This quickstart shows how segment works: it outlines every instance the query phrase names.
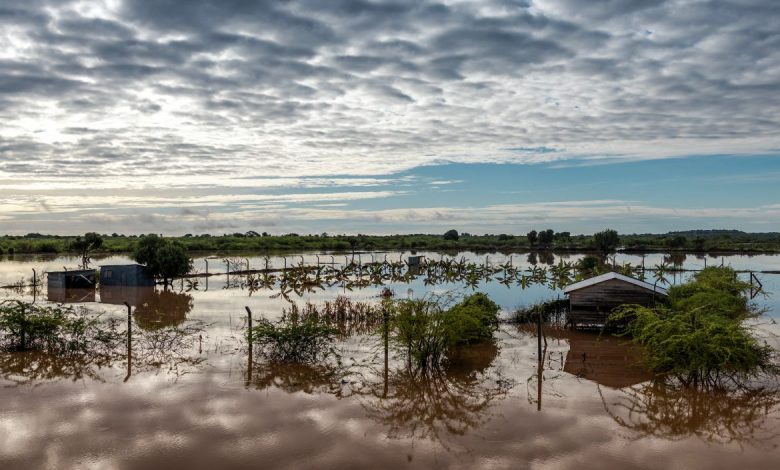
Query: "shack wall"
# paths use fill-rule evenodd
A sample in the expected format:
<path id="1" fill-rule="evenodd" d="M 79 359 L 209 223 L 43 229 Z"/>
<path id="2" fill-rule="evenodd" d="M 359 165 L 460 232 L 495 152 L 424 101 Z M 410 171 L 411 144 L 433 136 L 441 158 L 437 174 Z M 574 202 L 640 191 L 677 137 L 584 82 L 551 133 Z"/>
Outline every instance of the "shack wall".
<path id="1" fill-rule="evenodd" d="M 110 266 L 101 266 L 101 276 L 100 281 L 102 286 L 127 286 L 146 287 L 155 285 L 154 279 L 148 275 L 144 266 L 140 265 L 114 265 Z"/>
<path id="2" fill-rule="evenodd" d="M 603 325 L 614 308 L 624 304 L 636 304 L 646 306 L 652 306 L 657 298 L 662 296 L 648 289 L 617 279 L 612 279 L 573 291 L 569 293 L 570 305 L 569 321 L 575 326 L 590 325 Z"/>
<path id="3" fill-rule="evenodd" d="M 47 285 L 56 288 L 94 288 L 96 277 L 96 272 L 93 270 L 79 270 L 75 271 L 71 271 L 53 272 L 47 273 Z"/>

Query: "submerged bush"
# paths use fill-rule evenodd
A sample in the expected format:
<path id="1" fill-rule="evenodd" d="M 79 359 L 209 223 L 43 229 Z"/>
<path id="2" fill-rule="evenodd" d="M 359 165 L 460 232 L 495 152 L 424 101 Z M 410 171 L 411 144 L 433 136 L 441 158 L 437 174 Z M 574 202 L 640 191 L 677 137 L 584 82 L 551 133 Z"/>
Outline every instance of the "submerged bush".
<path id="1" fill-rule="evenodd" d="M 349 336 L 353 334 L 365 334 L 373 332 L 383 323 L 385 311 L 384 303 L 376 304 L 365 302 L 355 301 L 345 296 L 340 295 L 332 300 L 327 300 L 320 304 L 308 302 L 301 308 L 295 302 L 291 303 L 289 308 L 283 309 L 283 314 L 287 316 L 297 315 L 303 318 L 314 317 L 321 322 L 336 329 L 340 336 Z"/>
<path id="2" fill-rule="evenodd" d="M 0 302 L 0 348 L 7 350 L 38 350 L 54 354 L 66 354 L 83 351 L 95 347 L 95 343 L 106 344 L 115 341 L 117 337 L 112 323 L 107 326 L 100 324 L 97 316 L 77 312 L 72 308 L 40 306 L 16 300 Z"/>
<path id="3" fill-rule="evenodd" d="M 409 365 L 415 364 L 423 368 L 439 364 L 451 342 L 452 335 L 448 329 L 450 325 L 446 318 L 445 311 L 438 301 L 430 299 L 405 299 L 394 302 L 393 307 L 391 328 L 393 341 L 406 356 Z"/>
<path id="4" fill-rule="evenodd" d="M 451 344 L 466 344 L 491 339 L 498 326 L 498 320 L 499 306 L 483 293 L 476 293 L 465 297 L 460 303 L 451 307 L 445 314 Z"/>
<path id="5" fill-rule="evenodd" d="M 446 299 L 430 297 L 422 299 L 399 300 L 391 304 L 391 322 L 392 340 L 407 358 L 408 363 L 424 368 L 438 366 L 450 350 L 459 346 L 490 340 L 498 326 L 498 317 L 499 307 L 485 294 L 477 293 L 466 297 L 459 303 L 446 309 Z"/>
<path id="6" fill-rule="evenodd" d="M 636 305 L 624 305 L 615 310 L 610 317 L 611 322 L 628 321 L 626 332 L 637 342 L 644 346 L 646 363 L 650 370 L 660 375 L 675 378 L 684 385 L 696 386 L 719 387 L 727 382 L 738 383 L 759 373 L 774 370 L 772 363 L 772 350 L 768 345 L 759 343 L 743 320 L 756 314 L 745 297 L 745 290 L 749 285 L 737 279 L 734 271 L 729 268 L 708 268 L 698 274 L 688 283 L 670 289 L 668 302 L 653 309 Z"/>
<path id="7" fill-rule="evenodd" d="M 290 315 L 285 315 L 279 322 L 272 322 L 264 318 L 260 319 L 257 325 L 250 330 L 250 342 L 259 352 L 262 356 L 271 361 L 280 362 L 313 363 L 323 359 L 333 352 L 332 345 L 338 331 L 316 316 L 302 316 L 295 313 Z"/>

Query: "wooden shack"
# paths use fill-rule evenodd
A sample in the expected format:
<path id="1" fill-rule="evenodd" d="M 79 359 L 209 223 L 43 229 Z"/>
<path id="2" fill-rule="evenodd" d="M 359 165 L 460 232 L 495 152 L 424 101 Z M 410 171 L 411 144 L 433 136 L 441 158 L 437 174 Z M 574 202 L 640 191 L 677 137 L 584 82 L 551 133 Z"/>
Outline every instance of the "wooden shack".
<path id="1" fill-rule="evenodd" d="M 72 271 L 50 272 L 47 274 L 48 280 L 48 286 L 54 288 L 72 289 L 75 288 L 93 288 L 94 290 L 96 279 L 96 270 L 74 270 Z"/>
<path id="2" fill-rule="evenodd" d="M 570 305 L 568 317 L 568 322 L 574 327 L 594 327 L 603 326 L 613 309 L 624 304 L 636 304 L 646 306 L 653 306 L 659 297 L 667 297 L 667 291 L 662 288 L 640 280 L 614 272 L 610 272 L 572 284 L 565 288 L 564 292 L 569 298 Z"/>
<path id="3" fill-rule="evenodd" d="M 127 265 L 113 265 L 101 266 L 100 271 L 100 282 L 101 286 L 120 286 L 143 287 L 155 286 L 155 282 L 154 278 L 148 274 L 146 267 L 138 264 L 131 264 Z"/>

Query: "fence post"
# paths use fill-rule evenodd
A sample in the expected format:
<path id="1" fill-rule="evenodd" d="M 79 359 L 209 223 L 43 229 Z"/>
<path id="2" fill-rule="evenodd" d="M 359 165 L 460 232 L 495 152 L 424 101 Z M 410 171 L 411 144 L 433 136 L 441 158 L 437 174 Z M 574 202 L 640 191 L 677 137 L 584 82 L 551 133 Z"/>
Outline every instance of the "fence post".
<path id="1" fill-rule="evenodd" d="M 537 316 L 537 332 L 538 360 L 540 363 L 543 361 L 542 352 L 542 314 L 541 309 L 538 309 Z"/>
<path id="2" fill-rule="evenodd" d="M 252 312 L 248 306 L 245 306 L 245 309 L 248 315 L 248 330 L 247 334 L 248 348 L 248 355 L 247 378 L 247 386 L 252 379 L 253 352 L 252 325 Z"/>
<path id="3" fill-rule="evenodd" d="M 127 315 L 127 373 L 124 382 L 127 382 L 131 375 L 132 371 L 131 367 L 132 363 L 132 308 L 128 302 L 123 302 L 127 307 L 128 314 Z"/>

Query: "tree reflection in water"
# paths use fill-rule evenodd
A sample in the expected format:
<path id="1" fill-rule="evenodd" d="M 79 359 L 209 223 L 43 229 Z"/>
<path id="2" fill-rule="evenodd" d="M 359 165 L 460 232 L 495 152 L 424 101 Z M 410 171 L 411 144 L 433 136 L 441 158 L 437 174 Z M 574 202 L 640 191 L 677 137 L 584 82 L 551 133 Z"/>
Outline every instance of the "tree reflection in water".
<path id="1" fill-rule="evenodd" d="M 68 379 L 75 381 L 85 379 L 104 381 L 104 371 L 119 367 L 126 369 L 125 382 L 136 372 L 163 371 L 177 378 L 197 368 L 205 359 L 198 354 L 195 346 L 204 330 L 203 323 L 190 321 L 185 325 L 160 327 L 147 331 L 134 328 L 129 316 L 126 330 L 122 332 L 121 324 L 115 320 L 103 322 L 86 341 L 86 348 L 66 354 L 55 354 L 38 351 L 11 352 L 0 354 L 0 378 L 13 385 L 36 385 L 49 381 Z"/>
<path id="2" fill-rule="evenodd" d="M 186 319 L 186 315 L 192 310 L 194 302 L 192 296 L 186 293 L 180 293 L 169 291 L 156 291 L 152 290 L 135 308 L 134 314 L 135 320 L 139 327 L 147 331 L 151 331 L 167 327 L 181 325 Z"/>
<path id="3" fill-rule="evenodd" d="M 17 385 L 36 385 L 48 381 L 67 379 L 74 381 L 85 379 L 102 380 L 99 373 L 100 370 L 111 366 L 116 361 L 116 353 L 112 350 L 108 351 L 101 348 L 92 348 L 79 354 L 60 355 L 46 353 L 39 351 L 10 352 L 0 354 L 0 377 L 10 383 Z"/>
<path id="4" fill-rule="evenodd" d="M 260 389 L 275 387 L 288 392 L 325 393 L 339 398 L 354 397 L 358 399 L 370 418 L 386 427 L 388 438 L 430 439 L 450 449 L 450 438 L 463 435 L 492 419 L 489 410 L 495 401 L 505 397 L 516 384 L 491 367 L 500 350 L 494 342 L 465 347 L 455 352 L 441 367 L 424 370 L 402 366 L 387 369 L 382 354 L 377 354 L 369 364 L 361 363 L 350 366 L 320 364 L 316 365 L 255 363 L 248 374 L 249 384 Z"/>
<path id="5" fill-rule="evenodd" d="M 381 392 L 375 387 L 370 394 L 361 394 L 365 398 L 362 403 L 371 418 L 386 426 L 390 438 L 426 439 L 434 441 L 449 449 L 450 437 L 464 435 L 467 431 L 475 429 L 491 419 L 490 408 L 494 401 L 504 398 L 515 385 L 514 381 L 507 379 L 490 367 L 498 352 L 498 348 L 493 343 L 481 348 L 484 355 L 474 362 L 470 368 L 464 363 L 446 365 L 442 367 L 415 370 L 404 366 L 388 374 L 387 384 L 382 384 Z"/>
<path id="6" fill-rule="evenodd" d="M 709 442 L 742 444 L 749 443 L 753 445 L 768 442 L 780 435 L 780 422 L 768 418 L 780 410 L 780 389 L 777 385 L 761 387 L 747 387 L 726 391 L 714 391 L 671 385 L 660 381 L 648 382 L 621 390 L 621 395 L 612 401 L 601 395 L 603 404 L 608 414 L 620 425 L 637 433 L 635 439 L 651 436 L 672 440 L 680 440 L 694 436 Z"/>

